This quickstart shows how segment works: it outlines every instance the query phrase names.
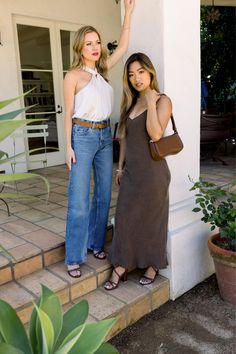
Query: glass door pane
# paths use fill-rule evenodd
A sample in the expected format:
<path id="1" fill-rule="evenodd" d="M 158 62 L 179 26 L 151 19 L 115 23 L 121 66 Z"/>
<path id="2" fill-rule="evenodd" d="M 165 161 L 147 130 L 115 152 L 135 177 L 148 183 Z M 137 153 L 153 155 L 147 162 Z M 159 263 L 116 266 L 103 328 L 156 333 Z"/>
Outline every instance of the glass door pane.
<path id="1" fill-rule="evenodd" d="M 47 138 L 47 146 L 58 148 L 58 136 L 56 118 L 56 111 L 54 95 L 53 76 L 51 51 L 49 31 L 48 28 L 18 24 L 17 24 L 21 69 L 21 73 L 23 85 L 23 91 L 25 92 L 33 88 L 35 89 L 25 97 L 25 106 L 36 105 L 26 112 L 26 118 L 34 119 L 37 118 L 45 118 L 48 120 L 41 123 L 43 124 L 47 124 L 49 136 Z M 40 137 L 28 139 L 29 149 L 44 147 L 44 140 Z M 49 149 L 48 153 L 54 151 Z M 35 123 L 40 125 L 40 122 Z"/>
<path id="2" fill-rule="evenodd" d="M 75 32 L 63 30 L 60 30 L 61 47 L 62 57 L 63 75 L 64 77 L 66 73 L 69 69 L 71 65 L 73 57 L 73 48 L 72 48 L 74 36 Z"/>

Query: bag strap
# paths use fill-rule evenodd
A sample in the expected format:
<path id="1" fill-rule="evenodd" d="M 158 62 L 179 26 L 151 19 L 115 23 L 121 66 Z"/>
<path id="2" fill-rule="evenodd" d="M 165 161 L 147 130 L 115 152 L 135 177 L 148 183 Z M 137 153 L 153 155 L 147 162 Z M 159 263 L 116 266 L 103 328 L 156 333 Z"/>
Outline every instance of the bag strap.
<path id="1" fill-rule="evenodd" d="M 174 132 L 174 133 L 178 133 L 175 122 L 174 118 L 172 113 L 171 112 L 171 116 L 170 119 L 171 117 L 172 128 Z M 163 93 L 159 94 L 162 96 L 166 96 L 167 95 Z"/>

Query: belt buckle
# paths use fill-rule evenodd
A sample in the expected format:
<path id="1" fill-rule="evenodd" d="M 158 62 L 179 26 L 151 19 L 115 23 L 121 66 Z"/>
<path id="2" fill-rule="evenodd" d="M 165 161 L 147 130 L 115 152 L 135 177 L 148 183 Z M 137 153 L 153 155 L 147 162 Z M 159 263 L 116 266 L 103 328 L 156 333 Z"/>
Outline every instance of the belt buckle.
<path id="1" fill-rule="evenodd" d="M 96 127 L 96 123 L 94 122 L 92 122 L 92 129 L 95 129 Z"/>

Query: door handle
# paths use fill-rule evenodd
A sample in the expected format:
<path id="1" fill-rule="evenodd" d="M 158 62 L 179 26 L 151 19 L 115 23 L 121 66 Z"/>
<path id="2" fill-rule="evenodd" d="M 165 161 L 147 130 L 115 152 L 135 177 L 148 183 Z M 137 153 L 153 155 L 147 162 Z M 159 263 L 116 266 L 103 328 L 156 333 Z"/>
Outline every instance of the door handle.
<path id="1" fill-rule="evenodd" d="M 57 105 L 58 111 L 57 109 L 56 114 L 61 114 L 63 112 L 62 107 L 63 106 Z"/>

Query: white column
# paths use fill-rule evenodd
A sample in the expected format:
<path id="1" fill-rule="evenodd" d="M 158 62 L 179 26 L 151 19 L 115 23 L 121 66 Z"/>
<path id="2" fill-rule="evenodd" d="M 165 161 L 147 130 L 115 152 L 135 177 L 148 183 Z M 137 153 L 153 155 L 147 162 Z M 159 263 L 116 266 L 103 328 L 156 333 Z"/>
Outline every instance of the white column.
<path id="1" fill-rule="evenodd" d="M 200 220 L 199 215 L 192 212 L 194 205 L 194 199 L 189 190 L 191 186 L 188 175 L 196 180 L 199 176 L 200 148 L 200 0 L 150 0 L 146 1 L 136 0 L 136 6 L 131 28 L 131 42 L 128 55 L 134 52 L 144 52 L 150 57 L 156 67 L 161 91 L 166 93 L 171 99 L 173 104 L 173 111 L 179 133 L 184 143 L 184 150 L 178 155 L 168 158 L 168 162 L 172 176 L 170 191 L 170 211 L 168 241 L 168 257 L 169 267 L 159 272 L 170 279 L 171 287 L 171 298 L 174 299 L 182 294 L 213 273 L 213 265 L 206 246 L 209 229 Z"/>

